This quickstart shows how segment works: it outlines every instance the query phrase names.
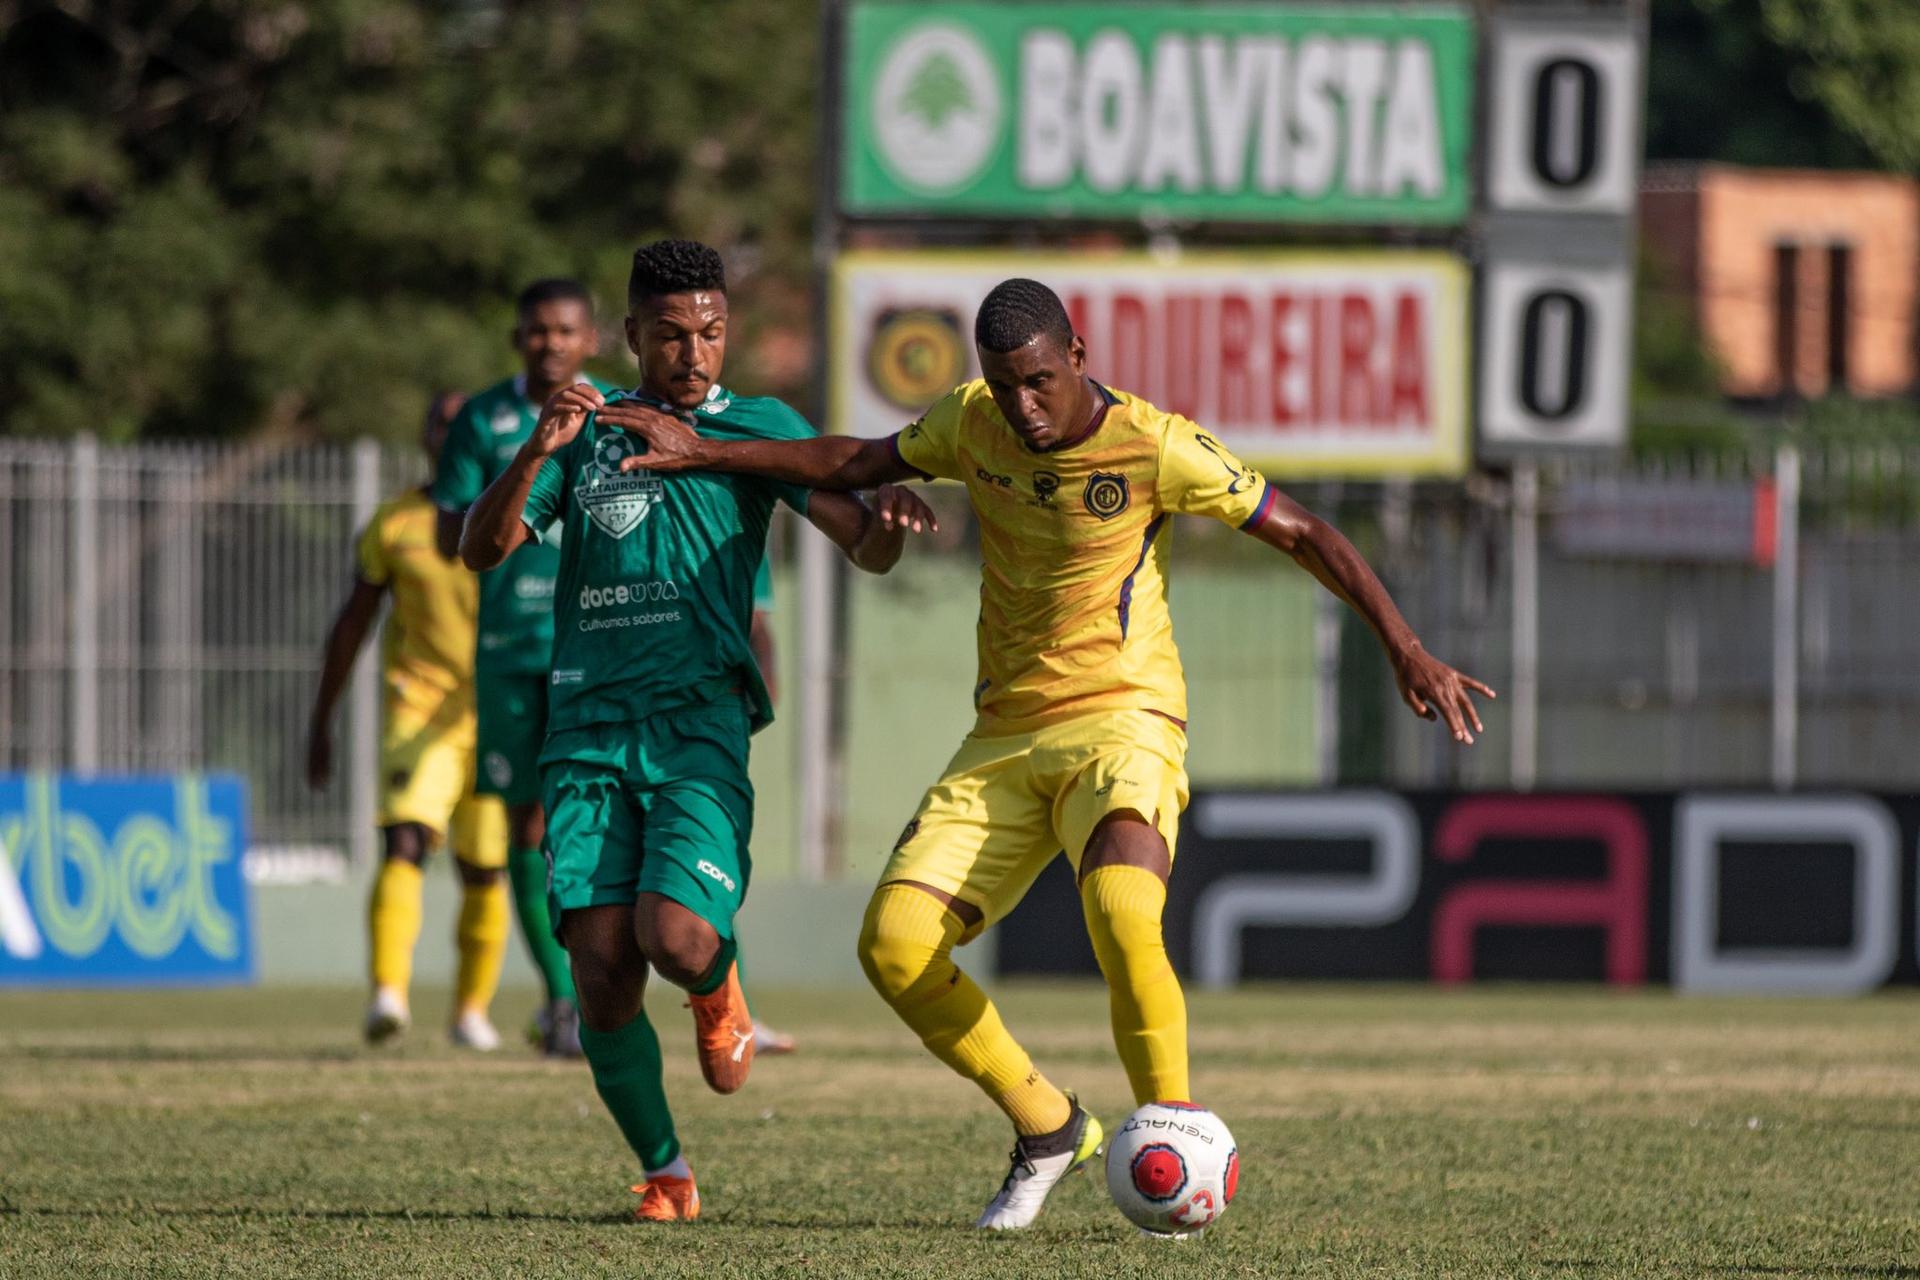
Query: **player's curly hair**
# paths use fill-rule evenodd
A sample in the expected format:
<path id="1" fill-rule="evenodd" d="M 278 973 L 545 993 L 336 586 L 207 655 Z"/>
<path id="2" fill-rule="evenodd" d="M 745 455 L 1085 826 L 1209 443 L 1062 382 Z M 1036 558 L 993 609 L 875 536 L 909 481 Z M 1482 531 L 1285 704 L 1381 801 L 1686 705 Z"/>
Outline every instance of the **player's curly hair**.
<path id="1" fill-rule="evenodd" d="M 594 309 L 592 295 L 584 284 L 575 279 L 555 277 L 536 280 L 522 289 L 516 300 L 516 314 L 523 317 L 541 304 L 557 301 L 579 301 L 591 314 Z"/>
<path id="2" fill-rule="evenodd" d="M 1074 336 L 1071 321 L 1059 296 L 1047 286 L 1031 279 L 1013 278 L 1001 282 L 990 291 L 978 309 L 975 325 L 975 342 L 983 350 L 997 354 L 1011 352 L 1043 335 L 1055 338 L 1064 349 Z"/>
<path id="3" fill-rule="evenodd" d="M 681 239 L 662 239 L 641 247 L 634 254 L 628 292 L 630 307 L 647 297 L 692 291 L 726 292 L 724 265 L 718 252 L 704 243 Z"/>

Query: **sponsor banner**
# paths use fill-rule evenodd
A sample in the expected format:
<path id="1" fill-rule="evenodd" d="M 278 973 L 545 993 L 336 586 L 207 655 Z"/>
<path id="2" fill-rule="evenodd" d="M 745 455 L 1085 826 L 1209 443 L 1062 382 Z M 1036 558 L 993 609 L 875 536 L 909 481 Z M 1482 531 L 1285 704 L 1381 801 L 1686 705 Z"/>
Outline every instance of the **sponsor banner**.
<path id="1" fill-rule="evenodd" d="M 1684 990 L 1842 995 L 1919 982 L 1914 902 L 1920 887 L 1920 795 L 1713 793 L 1534 794 L 1337 791 L 1322 793 L 1207 792 L 1196 796 L 1185 818 L 1165 916 L 1168 951 L 1185 978 L 1215 987 L 1250 979 L 1535 980 L 1671 985 Z M 999 969 L 1008 974 L 1098 973 L 1084 930 L 1060 926 L 1082 912 L 1071 874 L 1060 858 L 997 931 Z"/>
<path id="2" fill-rule="evenodd" d="M 1468 213 L 1475 30 L 1469 11 L 1445 5 L 1321 7 L 1278 4 L 906 3 L 865 0 L 848 8 L 842 58 L 840 205 L 851 214 L 1102 218 L 1166 217 L 1258 222 L 1455 224 Z"/>
<path id="3" fill-rule="evenodd" d="M 1683 477 L 1652 479 L 1615 478 L 1570 480 L 1553 490 L 1551 528 L 1553 546 L 1562 556 L 1688 563 L 1743 563 L 1770 568 L 1776 549 L 1774 480 L 1770 477 L 1738 481 Z"/>
<path id="4" fill-rule="evenodd" d="M 1466 468 L 1467 271 L 1456 258 L 1432 251 L 1279 252 L 1192 252 L 1173 257 L 981 251 L 855 252 L 840 257 L 834 282 L 834 430 L 878 436 L 897 430 L 958 383 L 979 375 L 971 337 L 975 307 L 996 282 L 1018 275 L 1040 279 L 1059 292 L 1088 348 L 1092 376 L 1199 423 L 1250 462 L 1277 476 L 1460 475 Z"/>
<path id="5" fill-rule="evenodd" d="M 253 977 L 251 890 L 242 870 L 246 815 L 244 783 L 236 777 L 217 775 L 98 777 L 33 774 L 0 777 L 0 985 L 189 985 L 249 982 Z"/>

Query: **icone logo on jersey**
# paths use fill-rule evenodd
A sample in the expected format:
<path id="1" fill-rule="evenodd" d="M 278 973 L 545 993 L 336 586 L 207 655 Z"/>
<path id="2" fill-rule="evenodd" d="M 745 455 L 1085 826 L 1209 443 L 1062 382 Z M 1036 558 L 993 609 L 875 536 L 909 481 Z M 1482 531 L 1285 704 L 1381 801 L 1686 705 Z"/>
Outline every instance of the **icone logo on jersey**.
<path id="1" fill-rule="evenodd" d="M 523 600 L 550 599 L 554 596 L 556 587 L 554 579 L 528 576 L 517 579 L 512 586 L 515 597 Z"/>
<path id="2" fill-rule="evenodd" d="M 619 605 L 653 603 L 678 600 L 681 593 L 675 582 L 670 580 L 639 581 L 603 587 L 583 587 L 579 596 L 579 606 L 584 609 L 610 607 Z"/>
<path id="3" fill-rule="evenodd" d="M 730 892 L 735 891 L 736 885 L 734 880 L 711 862 L 705 859 L 697 861 L 697 868 L 704 874 L 721 884 Z"/>

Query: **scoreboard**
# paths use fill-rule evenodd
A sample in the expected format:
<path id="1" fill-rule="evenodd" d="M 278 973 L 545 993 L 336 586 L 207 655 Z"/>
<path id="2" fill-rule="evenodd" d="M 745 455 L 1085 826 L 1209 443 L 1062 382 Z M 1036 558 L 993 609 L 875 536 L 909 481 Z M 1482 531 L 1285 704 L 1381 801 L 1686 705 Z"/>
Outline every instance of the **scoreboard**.
<path id="1" fill-rule="evenodd" d="M 830 421 L 834 429 L 873 435 L 893 429 L 972 371 L 971 309 L 998 278 L 1031 274 L 1062 292 L 1102 377 L 1219 431 L 1275 476 L 1462 475 L 1473 462 L 1624 443 L 1632 324 L 1633 225 L 1640 161 L 1643 36 L 1627 7 L 1475 9 L 1453 4 L 1331 5 L 845 0 L 829 7 L 831 224 Z"/>

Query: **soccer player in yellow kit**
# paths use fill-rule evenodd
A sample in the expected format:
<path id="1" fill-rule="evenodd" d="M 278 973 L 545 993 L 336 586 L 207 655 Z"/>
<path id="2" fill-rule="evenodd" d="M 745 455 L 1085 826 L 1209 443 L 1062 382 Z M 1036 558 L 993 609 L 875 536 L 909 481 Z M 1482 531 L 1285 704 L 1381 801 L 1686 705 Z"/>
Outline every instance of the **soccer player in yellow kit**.
<path id="1" fill-rule="evenodd" d="M 356 580 L 330 631 L 308 734 L 308 779 L 318 789 L 332 776 L 331 715 L 385 594 L 394 601 L 383 639 L 384 720 L 381 753 L 383 859 L 369 903 L 372 995 L 364 1027 L 369 1042 L 380 1043 L 408 1027 L 412 958 L 422 921 L 422 862 L 443 837 L 448 835 L 463 888 L 456 934 L 459 957 L 451 1035 L 455 1043 L 479 1050 L 495 1050 L 501 1041 L 487 1014 L 499 982 L 510 925 L 506 882 L 507 822 L 502 800 L 474 794 L 476 722 L 473 679 L 478 577 L 436 547 L 437 510 L 424 487 L 415 487 L 380 505 L 358 538 Z M 437 458 L 460 396 L 436 396 L 428 411 L 422 442 L 430 458 Z"/>
<path id="2" fill-rule="evenodd" d="M 979 523 L 983 563 L 974 728 L 907 825 L 870 901 L 858 947 L 870 981 L 937 1057 L 984 1090 L 1017 1130 L 1011 1169 L 977 1225 L 1000 1230 L 1030 1226 L 1056 1182 L 1099 1151 L 1100 1123 L 1035 1068 L 983 992 L 952 963 L 951 951 L 1012 910 L 1046 864 L 1064 851 L 1077 872 L 1086 926 L 1110 992 L 1113 1038 L 1138 1103 L 1190 1100 L 1185 1003 L 1163 943 L 1161 923 L 1180 813 L 1187 800 L 1185 685 L 1166 600 L 1172 514 L 1209 515 L 1284 551 L 1367 620 L 1385 647 L 1405 702 L 1420 716 L 1443 719 L 1463 745 L 1482 727 L 1468 694 L 1493 691 L 1427 654 L 1369 566 L 1338 530 L 1299 507 L 1197 425 L 1088 377 L 1085 350 L 1056 294 L 1041 283 L 1016 278 L 997 285 L 982 303 L 974 330 L 983 379 L 959 387 L 895 437 L 723 442 L 697 437 L 666 416 L 619 404 L 600 417 L 647 437 L 651 449 L 632 463 L 658 473 L 693 468 L 749 473 L 824 490 L 861 489 L 918 475 L 963 482 Z"/>

